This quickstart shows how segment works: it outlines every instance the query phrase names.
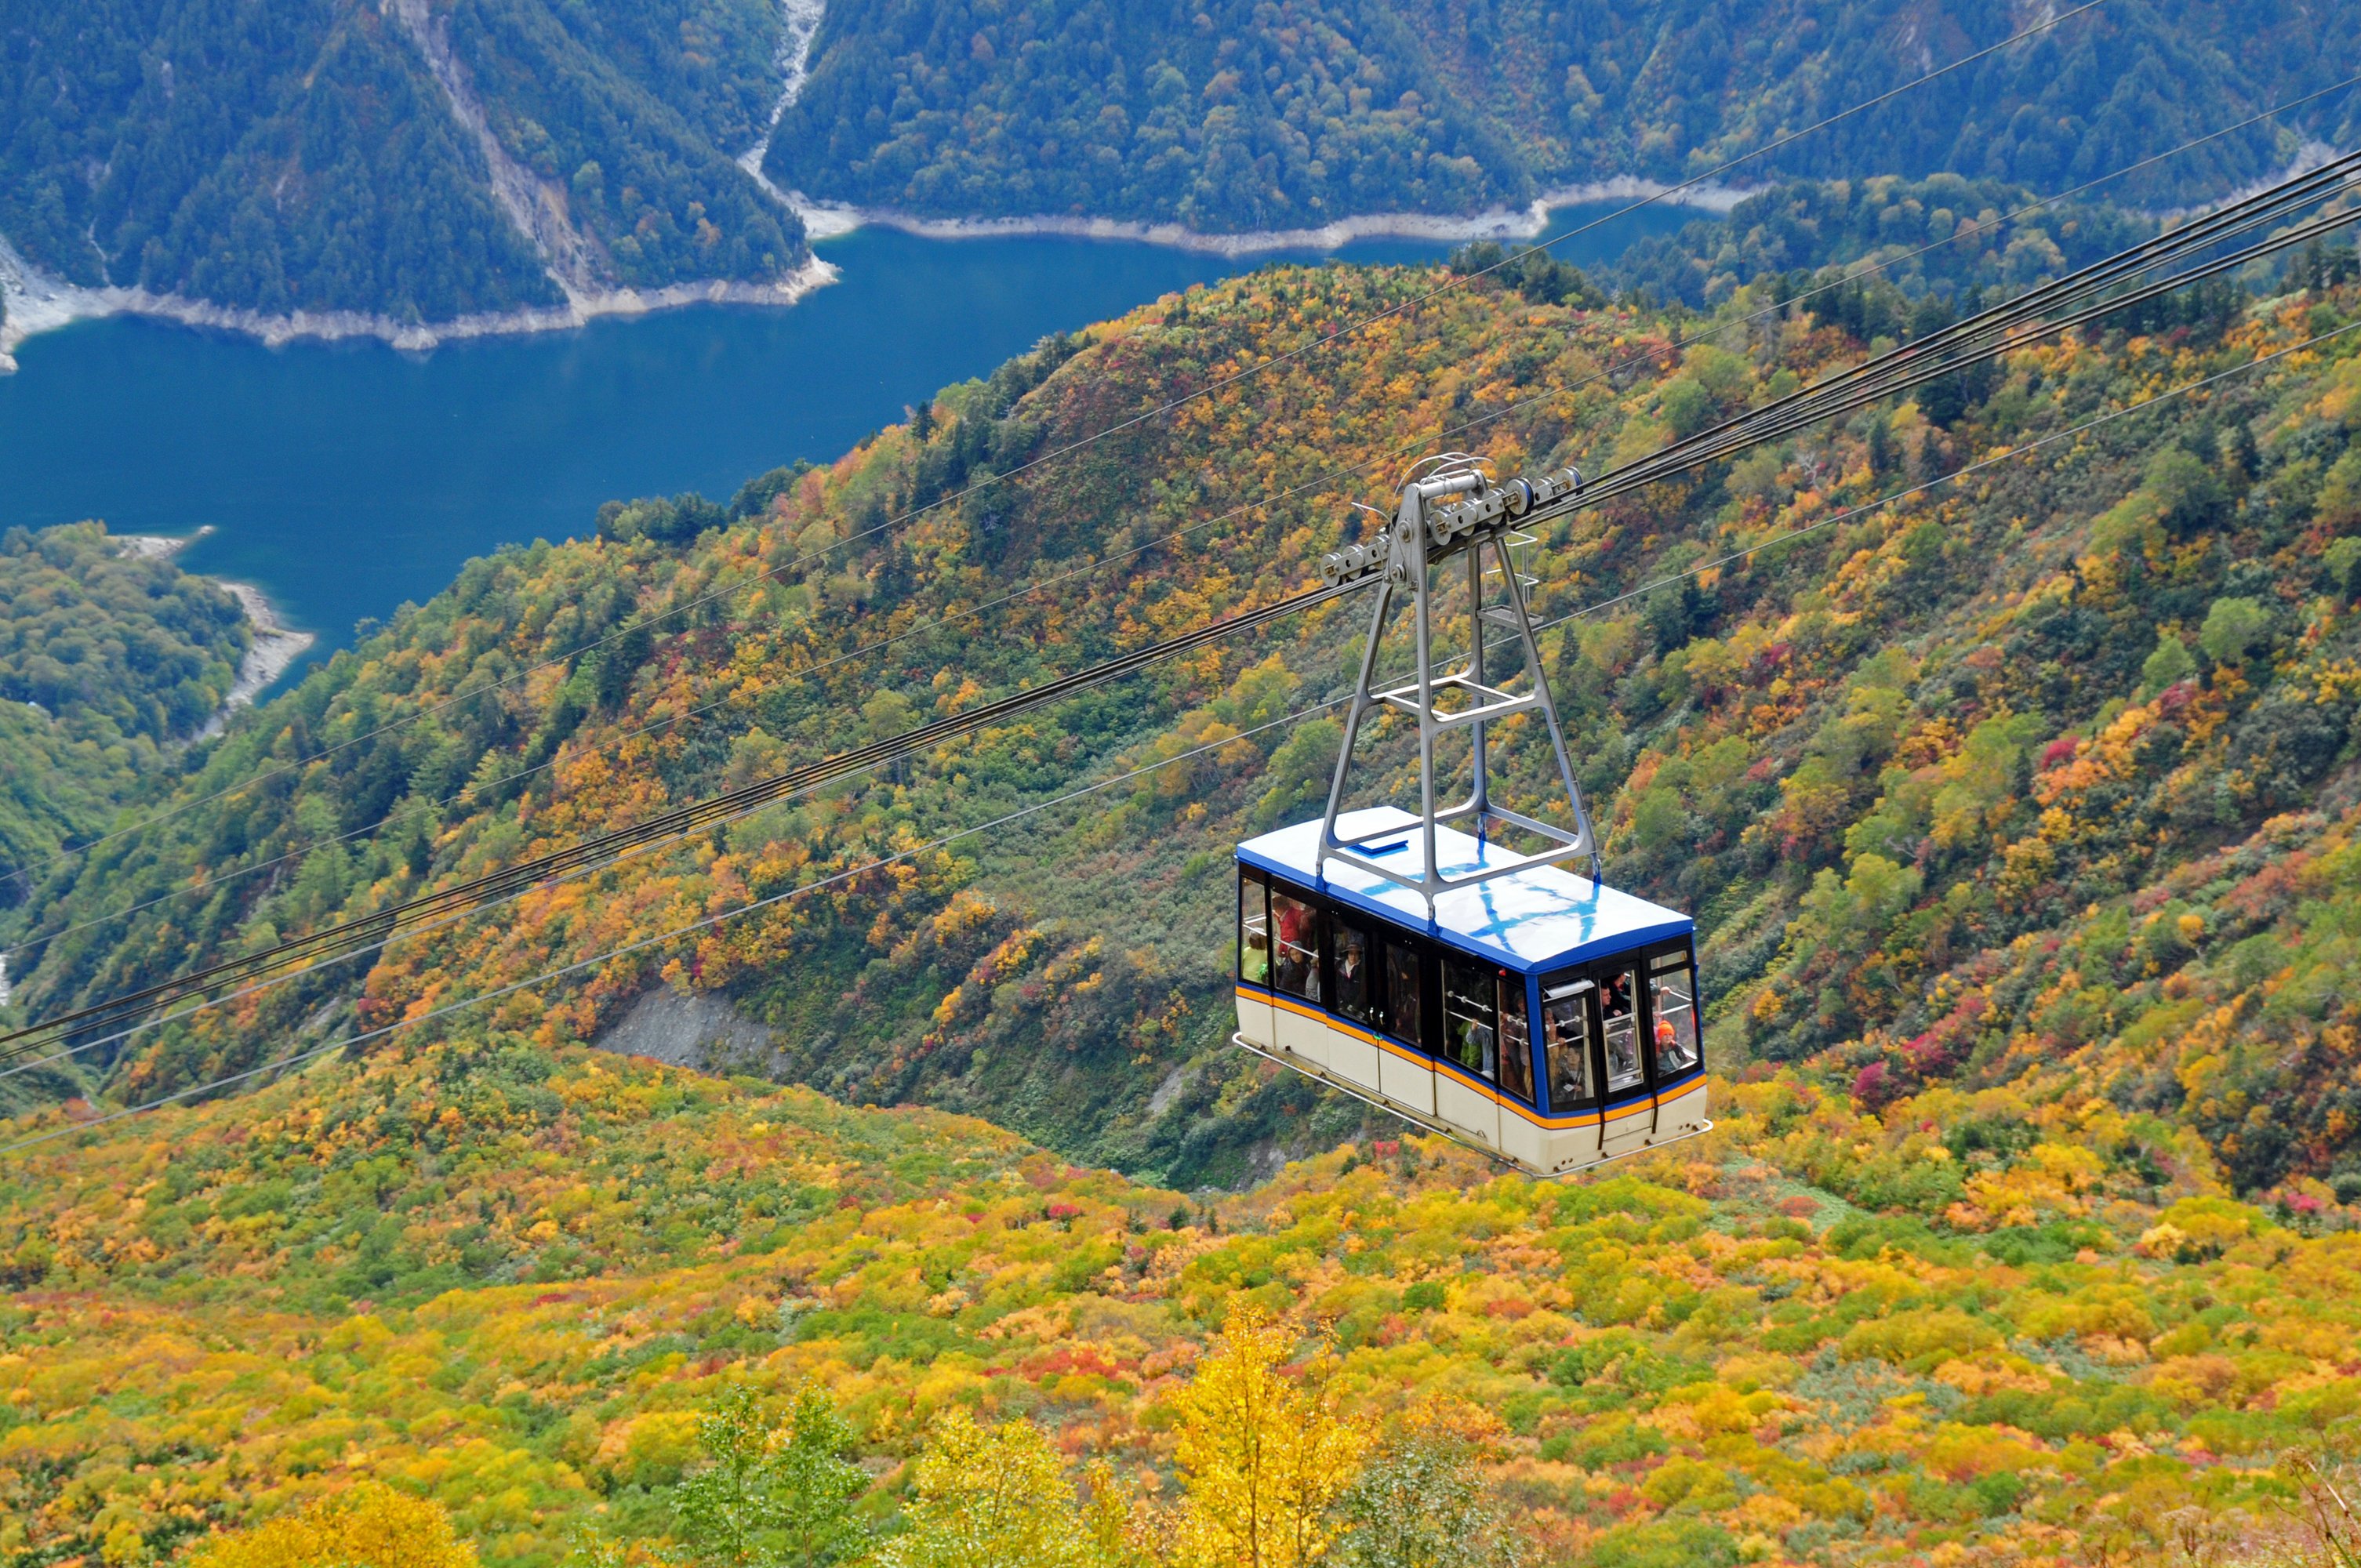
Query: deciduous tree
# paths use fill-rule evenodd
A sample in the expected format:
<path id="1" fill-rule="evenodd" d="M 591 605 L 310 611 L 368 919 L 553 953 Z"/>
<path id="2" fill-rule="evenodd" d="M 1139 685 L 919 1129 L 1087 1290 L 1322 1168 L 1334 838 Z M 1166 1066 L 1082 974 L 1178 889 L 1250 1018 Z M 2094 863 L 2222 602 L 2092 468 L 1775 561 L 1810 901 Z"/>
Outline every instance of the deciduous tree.
<path id="1" fill-rule="evenodd" d="M 442 1506 L 374 1481 L 364 1481 L 322 1498 L 298 1511 L 241 1531 L 215 1536 L 198 1545 L 184 1561 L 188 1568 L 476 1568 L 478 1560 L 474 1546 L 458 1536 Z"/>
<path id="2" fill-rule="evenodd" d="M 1232 1299 L 1217 1345 L 1202 1362 L 1184 1399 L 1177 1457 L 1188 1495 L 1181 1520 L 1180 1554 L 1186 1562 L 1238 1568 L 1294 1568 L 1326 1555 L 1340 1528 L 1333 1509 L 1355 1478 L 1367 1442 L 1364 1430 L 1340 1411 L 1334 1384 L 1335 1357 L 1325 1341 L 1299 1366 L 1288 1365 L 1301 1341 L 1295 1329 L 1242 1294 Z"/>
<path id="3" fill-rule="evenodd" d="M 917 1497 L 908 1513 L 909 1530 L 882 1545 L 874 1559 L 877 1568 L 1106 1568 L 1099 1533 L 1085 1518 L 1060 1458 L 1039 1429 L 1019 1417 L 995 1427 L 982 1426 L 964 1407 L 954 1407 L 938 1420 L 916 1467 Z"/>

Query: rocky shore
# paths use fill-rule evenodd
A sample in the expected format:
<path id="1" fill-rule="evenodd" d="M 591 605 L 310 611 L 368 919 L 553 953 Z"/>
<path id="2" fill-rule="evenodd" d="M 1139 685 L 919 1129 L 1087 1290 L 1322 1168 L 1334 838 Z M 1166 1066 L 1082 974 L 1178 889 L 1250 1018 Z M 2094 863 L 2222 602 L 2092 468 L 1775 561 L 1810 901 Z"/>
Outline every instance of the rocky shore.
<path id="1" fill-rule="evenodd" d="M 264 593 L 254 585 L 220 578 L 205 578 L 237 601 L 252 630 L 253 639 L 224 702 L 196 736 L 202 740 L 221 733 L 230 715 L 238 707 L 249 706 L 317 641 L 316 634 L 285 625 Z M 190 536 L 118 535 L 114 541 L 121 555 L 146 559 L 166 558 L 214 531 L 207 524 Z"/>
<path id="2" fill-rule="evenodd" d="M 862 227 L 889 227 L 933 240 L 1048 236 L 1145 243 L 1231 258 L 1280 250 L 1331 250 L 1358 240 L 1390 238 L 1456 243 L 1484 239 L 1530 240 L 1545 232 L 1554 209 L 1603 201 L 1653 202 L 1715 214 L 1726 213 L 1753 192 L 1730 186 L 1700 186 L 1675 191 L 1658 182 L 1620 176 L 1611 180 L 1552 189 L 1523 208 L 1493 208 L 1466 216 L 1393 212 L 1356 215 L 1317 227 L 1239 233 L 1203 233 L 1181 225 L 1082 216 L 1043 216 L 978 219 L 929 218 L 884 208 L 866 208 L 820 202 L 796 192 L 780 192 L 803 221 L 812 240 L 826 240 Z"/>
<path id="3" fill-rule="evenodd" d="M 26 338 L 82 320 L 121 314 L 146 315 L 251 335 L 272 346 L 301 339 L 378 338 L 400 349 L 426 350 L 443 343 L 470 338 L 574 329 L 599 317 L 640 315 L 703 302 L 788 306 L 837 278 L 837 269 L 817 258 L 776 283 L 755 284 L 715 280 L 646 291 L 627 289 L 574 297 L 563 307 L 483 314 L 423 324 L 366 313 L 331 312 L 269 314 L 133 288 L 88 288 L 61 282 L 33 269 L 5 239 L 0 239 L 0 297 L 5 297 L 5 320 L 0 322 L 0 375 L 17 368 L 12 353 Z"/>
<path id="4" fill-rule="evenodd" d="M 273 346 L 302 339 L 378 338 L 397 348 L 421 351 L 462 339 L 576 329 L 601 316 L 631 316 L 701 303 L 789 306 L 838 278 L 838 269 L 817 256 L 787 278 L 767 285 L 719 280 L 574 295 L 561 307 L 475 315 L 423 323 L 355 312 L 264 313 L 142 289 L 74 286 L 41 274 L 0 237 L 0 298 L 5 298 L 5 320 L 0 322 L 0 375 L 16 370 L 13 351 L 24 339 L 81 320 L 128 313 L 245 334 Z M 1481 239 L 1528 240 L 1543 233 L 1555 208 L 1587 203 L 1654 200 L 1712 213 L 1727 212 L 1748 193 L 1730 187 L 1700 187 L 1672 193 L 1654 182 L 1624 178 L 1552 190 L 1524 208 L 1498 208 L 1461 216 L 1405 213 L 1363 214 L 1318 227 L 1231 234 L 1198 232 L 1179 225 L 1076 216 L 947 219 L 829 203 L 776 189 L 760 173 L 760 147 L 741 160 L 753 177 L 801 218 L 811 239 L 823 241 L 865 227 L 886 227 L 937 240 L 1045 236 L 1149 244 L 1232 258 L 1283 250 L 1331 250 L 1360 239 L 1396 238 L 1453 243 Z"/>

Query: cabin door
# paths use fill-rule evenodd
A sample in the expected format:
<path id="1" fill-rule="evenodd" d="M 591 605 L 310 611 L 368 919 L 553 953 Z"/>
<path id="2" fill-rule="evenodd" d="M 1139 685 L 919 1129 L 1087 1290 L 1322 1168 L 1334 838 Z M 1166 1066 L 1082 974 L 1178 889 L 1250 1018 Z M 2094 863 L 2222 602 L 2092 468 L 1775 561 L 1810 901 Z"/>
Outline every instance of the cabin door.
<path id="1" fill-rule="evenodd" d="M 1496 1091 L 1500 1048 L 1498 972 L 1495 966 L 1453 956 L 1442 963 L 1445 1055 L 1436 1072 L 1436 1117 L 1488 1149 L 1500 1149 L 1500 1109 Z"/>
<path id="2" fill-rule="evenodd" d="M 1597 995 L 1605 1069 L 1606 1120 L 1600 1135 L 1602 1154 L 1609 1157 L 1643 1148 L 1653 1132 L 1653 1116 L 1641 1026 L 1637 974 L 1631 967 L 1620 967 L 1598 976 Z"/>

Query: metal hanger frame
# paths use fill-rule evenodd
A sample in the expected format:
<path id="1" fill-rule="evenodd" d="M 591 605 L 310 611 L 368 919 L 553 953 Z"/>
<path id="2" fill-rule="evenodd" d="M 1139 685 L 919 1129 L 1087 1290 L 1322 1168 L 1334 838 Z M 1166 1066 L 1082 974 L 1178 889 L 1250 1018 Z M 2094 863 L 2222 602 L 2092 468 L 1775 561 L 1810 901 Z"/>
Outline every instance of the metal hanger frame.
<path id="1" fill-rule="evenodd" d="M 1326 861 L 1334 859 L 1420 894 L 1433 927 L 1435 902 L 1443 894 L 1542 865 L 1587 858 L 1594 883 L 1600 876 L 1598 846 L 1575 773 L 1530 618 L 1525 589 L 1510 553 L 1515 525 L 1505 514 L 1434 538 L 1431 511 L 1437 501 L 1489 488 L 1481 474 L 1462 471 L 1404 484 L 1397 519 L 1389 530 L 1387 567 L 1377 596 L 1323 820 L 1319 880 L 1324 888 Z M 1346 838 L 1337 832 L 1362 727 L 1381 707 L 1407 713 L 1419 724 L 1419 820 L 1414 828 L 1394 827 Z M 1570 828 L 1509 809 L 1491 799 L 1488 757 L 1491 727 L 1517 714 L 1541 714 L 1573 821 Z M 1437 827 L 1470 822 L 1479 840 L 1499 828 L 1519 828 L 1549 845 L 1538 852 L 1498 858 L 1467 873 L 1446 877 L 1437 869 Z M 1446 670 L 1435 659 L 1437 571 L 1462 555 L 1467 564 L 1469 652 Z M 1413 621 L 1415 679 L 1381 689 L 1375 685 L 1377 663 L 1389 617 L 1405 598 Z M 1472 733 L 1472 782 L 1467 797 L 1438 809 L 1436 751 L 1445 732 L 1464 728 Z M 1485 638 L 1495 628 L 1509 630 L 1522 652 L 1532 689 L 1517 694 L 1487 680 Z M 1405 875 L 1368 852 L 1377 840 L 1400 839 L 1408 830 L 1419 833 L 1424 851 L 1418 876 Z M 1497 564 L 1501 587 L 1497 603 L 1486 603 L 1486 554 Z"/>

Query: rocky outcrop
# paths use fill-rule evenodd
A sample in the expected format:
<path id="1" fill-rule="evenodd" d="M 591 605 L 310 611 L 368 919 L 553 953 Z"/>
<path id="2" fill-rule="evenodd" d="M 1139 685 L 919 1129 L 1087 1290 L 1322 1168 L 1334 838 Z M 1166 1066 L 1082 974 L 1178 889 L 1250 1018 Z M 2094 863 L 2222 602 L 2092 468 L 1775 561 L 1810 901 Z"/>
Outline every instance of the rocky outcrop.
<path id="1" fill-rule="evenodd" d="M 777 1065 L 774 1030 L 740 1014 L 725 997 L 708 992 L 683 992 L 665 985 L 642 994 L 594 1043 L 598 1048 L 623 1055 L 644 1057 L 675 1067 L 710 1073 L 749 1072 L 766 1075 Z"/>

